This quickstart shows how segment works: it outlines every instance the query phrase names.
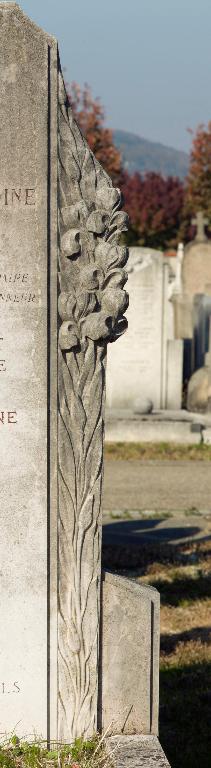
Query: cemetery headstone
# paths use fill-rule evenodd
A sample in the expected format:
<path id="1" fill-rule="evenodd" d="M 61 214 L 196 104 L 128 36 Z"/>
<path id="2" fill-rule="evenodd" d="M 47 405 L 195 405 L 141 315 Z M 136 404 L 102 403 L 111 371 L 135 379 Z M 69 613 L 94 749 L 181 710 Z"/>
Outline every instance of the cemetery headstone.
<path id="1" fill-rule="evenodd" d="M 198 294 L 194 297 L 193 310 L 193 361 L 194 371 L 204 366 L 205 356 L 208 351 L 209 343 L 209 330 L 211 311 L 211 295 Z"/>
<path id="2" fill-rule="evenodd" d="M 207 219 L 203 217 L 203 213 L 199 212 L 192 222 L 196 227 L 196 234 L 194 240 L 184 247 L 184 255 L 182 260 L 180 286 L 179 291 L 177 285 L 174 289 L 173 293 L 175 324 L 175 334 L 176 338 L 191 339 L 193 335 L 193 305 L 194 297 L 198 294 L 209 294 L 211 282 L 211 243 L 208 239 L 205 233 L 205 227 L 207 223 Z"/>
<path id="3" fill-rule="evenodd" d="M 180 408 L 182 391 L 182 343 L 174 342 L 173 329 L 172 308 L 169 299 L 169 264 L 164 258 L 162 253 L 146 249 L 131 248 L 127 267 L 130 304 L 128 312 L 129 328 L 127 334 L 121 338 L 117 350 L 111 346 L 108 353 L 107 376 L 107 406 L 109 410 L 114 409 L 130 410 L 134 412 L 143 412 L 142 404 L 149 400 L 152 404 L 154 409 L 167 408 Z M 171 360 L 172 374 L 169 368 L 169 355 Z M 175 364 L 177 369 L 177 376 L 175 380 Z"/>
<path id="4" fill-rule="evenodd" d="M 205 228 L 208 223 L 202 212 L 198 212 L 192 223 L 196 228 L 195 239 L 185 247 L 182 263 L 180 289 L 173 288 L 172 302 L 174 309 L 174 326 L 175 338 L 184 340 L 184 355 L 183 376 L 185 383 L 189 380 L 191 376 L 199 367 L 203 366 L 204 360 L 204 355 L 206 351 L 208 342 L 208 322 L 209 312 L 208 307 L 210 302 L 211 290 L 211 243 L 207 237 Z"/>
<path id="5" fill-rule="evenodd" d="M 204 215 L 202 211 L 199 211 L 196 215 L 196 217 L 192 219 L 192 224 L 195 228 L 196 226 L 195 242 L 202 243 L 207 241 L 208 239 L 206 235 L 205 228 L 209 223 L 209 221 Z"/>
<path id="6" fill-rule="evenodd" d="M 209 348 L 205 356 L 204 366 L 195 372 L 190 379 L 188 386 L 188 390 L 187 407 L 189 411 L 198 412 L 211 412 L 211 316 L 209 322 Z"/>
<path id="7" fill-rule="evenodd" d="M 1 612 L 0 669 L 1 734 L 15 731 L 24 738 L 36 735 L 48 741 L 70 742 L 77 736 L 91 736 L 108 715 L 108 692 L 115 670 L 115 663 L 104 665 L 106 653 L 110 655 L 114 628 L 108 587 L 110 576 L 105 577 L 105 589 L 101 591 L 101 513 L 106 353 L 108 341 L 115 341 L 128 326 L 123 314 L 129 300 L 125 291 L 127 249 L 118 244 L 128 218 L 120 210 L 122 198 L 91 152 L 76 123 L 69 105 L 60 68 L 56 41 L 28 19 L 16 3 L 0 2 L 1 146 L 0 162 L 1 174 L 0 201 L 1 213 L 0 332 L 0 454 L 1 476 L 0 608 Z M 157 765 L 167 765 L 157 739 L 158 642 L 159 638 L 158 596 L 155 590 L 131 585 L 131 620 L 137 628 L 144 619 L 139 665 L 140 677 L 139 691 L 143 690 L 144 707 L 134 692 L 131 700 L 136 709 L 134 716 L 134 733 L 148 729 L 153 736 L 153 749 L 159 757 Z M 116 712 L 124 694 L 129 696 L 129 677 L 125 682 L 120 661 L 117 665 Z M 119 604 L 122 594 L 122 582 L 115 576 L 115 599 Z M 143 742 L 139 750 L 139 766 L 144 765 Z M 122 621 L 127 633 L 126 613 L 121 603 Z M 131 625 L 130 656 L 132 664 L 133 629 Z M 120 658 L 124 659 L 124 649 L 119 645 Z M 136 680 L 133 667 L 130 680 Z"/>
<path id="8" fill-rule="evenodd" d="M 0 583 L 1 628 L 0 651 L 0 690 L 1 732 L 9 732 L 20 722 L 20 732 L 46 734 L 48 718 L 52 717 L 53 729 L 56 724 L 54 647 L 56 638 L 55 590 L 57 577 L 55 571 L 57 555 L 56 528 L 57 480 L 55 470 L 57 457 L 57 354 L 55 342 L 57 329 L 57 43 L 30 22 L 14 3 L 0 3 L 0 72 L 1 88 L 0 109 L 1 121 L 0 186 L 1 228 L 0 279 L 0 330 L 1 342 L 0 382 L 1 530 L 0 555 L 1 566 Z M 52 636 L 51 649 L 51 670 L 49 674 L 47 651 L 50 623 Z M 49 580 L 50 558 L 47 563 L 47 552 L 51 548 L 53 570 L 50 574 L 52 591 Z M 52 696 L 49 700 L 47 678 L 50 673 Z M 49 528 L 49 516 L 51 512 L 51 534 Z M 50 715 L 51 703 L 54 708 Z"/>
<path id="9" fill-rule="evenodd" d="M 194 240 L 185 247 L 184 252 L 184 257 L 182 265 L 182 287 L 183 293 L 191 299 L 196 293 L 206 293 L 207 285 L 210 285 L 211 281 L 211 243 L 207 238 L 205 232 L 205 227 L 207 223 L 207 219 L 199 212 L 194 220 L 196 224 L 196 235 Z"/>
<path id="10" fill-rule="evenodd" d="M 91 734 L 97 725 L 98 657 L 100 612 L 101 538 L 100 508 L 102 475 L 103 422 L 106 343 L 120 334 L 124 325 L 122 314 L 127 304 L 127 296 L 123 289 L 126 278 L 123 267 L 127 257 L 126 249 L 118 245 L 119 236 L 125 227 L 125 214 L 119 212 L 120 195 L 93 156 L 74 121 L 67 100 L 62 75 L 58 70 L 56 41 L 33 24 L 14 3 L 0 4 L 1 140 L 1 185 L 0 194 L 1 216 L 0 332 L 1 340 L 1 406 L 0 410 L 1 450 L 1 552 L 0 600 L 2 625 L 0 647 L 1 731 L 10 732 L 18 722 L 17 731 L 23 734 L 35 732 L 40 735 L 67 740 L 80 733 Z M 59 409 L 57 429 L 57 279 L 59 275 L 59 310 L 58 379 Z M 56 263 L 59 236 L 59 271 Z"/>

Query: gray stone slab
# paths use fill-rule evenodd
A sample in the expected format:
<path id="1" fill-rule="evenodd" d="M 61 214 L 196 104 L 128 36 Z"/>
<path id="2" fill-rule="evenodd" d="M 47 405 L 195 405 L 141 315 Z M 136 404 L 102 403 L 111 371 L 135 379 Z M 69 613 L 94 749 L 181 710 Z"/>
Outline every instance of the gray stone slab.
<path id="1" fill-rule="evenodd" d="M 171 409 L 155 410 L 149 414 L 141 415 L 132 411 L 131 409 L 106 409 L 106 421 L 119 420 L 133 420 L 155 422 L 159 421 L 164 422 L 179 422 L 200 423 L 211 427 L 211 416 L 208 414 L 203 414 L 203 418 L 200 413 L 190 412 L 184 409 L 172 410 Z"/>
<path id="2" fill-rule="evenodd" d="M 191 429 L 191 423 L 184 421 L 164 421 L 152 419 L 139 419 L 131 417 L 131 419 L 114 419 L 107 419 L 105 434 L 105 438 L 107 442 L 141 442 L 158 443 L 162 442 L 192 445 L 201 443 L 201 432 L 193 432 Z"/>
<path id="3" fill-rule="evenodd" d="M 168 340 L 167 345 L 167 389 L 166 408 L 170 410 L 174 410 L 178 411 L 180 409 L 182 401 L 182 391 L 183 355 L 183 341 L 179 339 L 172 340 Z"/>
<path id="4" fill-rule="evenodd" d="M 168 266 L 164 264 L 162 252 L 148 252 L 147 248 L 144 256 L 140 248 L 131 248 L 127 268 L 129 273 L 128 284 L 128 289 L 130 296 L 130 303 L 128 311 L 128 333 L 121 339 L 117 349 L 111 347 L 108 351 L 107 376 L 107 403 L 109 407 L 136 408 L 141 400 L 146 397 L 150 399 L 156 408 L 165 407 L 165 379 L 166 339 L 168 319 L 167 314 L 167 280 Z"/>
<path id="5" fill-rule="evenodd" d="M 0 241 L 0 341 L 1 354 L 0 373 L 1 411 L 0 432 L 1 496 L 0 587 L 1 632 L 0 647 L 0 689 L 1 731 L 10 731 L 14 727 L 24 735 L 29 733 L 46 734 L 47 728 L 47 592 L 49 581 L 47 560 L 48 492 L 51 484 L 52 500 L 56 500 L 56 478 L 51 481 L 57 447 L 55 434 L 57 402 L 56 381 L 57 352 L 53 353 L 51 342 L 56 335 L 57 321 L 57 210 L 56 206 L 57 184 L 57 170 L 55 162 L 57 155 L 57 42 L 33 24 L 14 3 L 0 3 L 0 72 L 1 86 L 0 109 L 1 136 L 0 171 Z M 52 551 L 56 565 L 56 539 L 53 535 L 55 506 L 52 501 Z M 52 705 L 54 709 L 54 725 L 56 721 L 55 679 L 52 679 Z M 54 433 L 54 447 L 49 455 L 49 429 Z M 52 584 L 56 584 L 55 570 L 52 574 Z M 51 311 L 51 325 L 47 326 L 47 319 Z M 55 374 L 50 386 L 50 370 Z M 54 655 L 53 633 L 51 654 Z M 48 257 L 51 242 L 51 263 Z"/>
<path id="6" fill-rule="evenodd" d="M 205 445 L 210 446 L 211 446 L 211 428 L 205 428 L 207 429 L 203 430 L 203 441 Z"/>
<path id="7" fill-rule="evenodd" d="M 100 651 L 100 668 L 99 725 L 105 733 L 108 727 L 111 734 L 158 733 L 159 666 L 159 640 L 160 636 L 159 613 L 160 602 L 159 593 L 154 588 L 138 584 L 136 582 L 105 571 L 103 576 L 101 605 L 102 619 L 102 627 Z"/>
<path id="8" fill-rule="evenodd" d="M 107 739 L 107 746 L 108 752 L 112 758 L 113 763 L 116 768 L 170 768 L 170 765 L 156 736 L 118 736 Z"/>

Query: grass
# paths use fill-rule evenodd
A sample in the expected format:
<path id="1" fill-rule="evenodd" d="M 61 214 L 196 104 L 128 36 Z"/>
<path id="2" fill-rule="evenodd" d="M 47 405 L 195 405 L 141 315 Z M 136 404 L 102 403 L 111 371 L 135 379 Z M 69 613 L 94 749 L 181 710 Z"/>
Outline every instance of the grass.
<path id="1" fill-rule="evenodd" d="M 0 747 L 0 765 L 3 768 L 66 768 L 67 765 L 71 768 L 109 768 L 111 762 L 105 750 L 104 744 L 104 740 L 98 736 L 86 741 L 82 739 L 76 739 L 74 743 L 70 745 L 58 745 L 52 744 L 51 749 L 47 748 L 46 743 L 37 741 L 31 743 L 24 741 L 20 741 L 16 735 L 13 735 L 10 740 L 3 741 Z"/>
<path id="2" fill-rule="evenodd" d="M 151 517 L 154 519 L 167 519 L 173 516 L 171 512 L 165 511 L 156 511 L 152 510 L 150 513 L 148 510 L 129 510 L 125 509 L 123 510 L 103 510 L 103 515 L 108 517 L 112 520 L 128 520 L 141 519 L 145 520 Z M 187 513 L 189 516 L 189 510 Z M 186 516 L 186 512 L 184 513 Z"/>
<path id="3" fill-rule="evenodd" d="M 209 541 L 189 543 L 169 549 L 165 544 L 158 551 L 154 550 L 154 559 L 145 552 L 142 565 L 134 570 L 124 569 L 124 574 L 134 576 L 139 581 L 153 585 L 159 589 L 161 596 L 161 653 L 160 676 L 160 740 L 172 768 L 210 768 L 211 764 L 211 590 L 211 545 Z"/>
<path id="4" fill-rule="evenodd" d="M 155 460 L 171 460 L 178 461 L 182 460 L 193 461 L 211 461 L 211 447 L 204 444 L 203 443 L 195 445 L 180 445 L 168 443 L 123 443 L 120 442 L 116 443 L 108 442 L 105 445 L 105 458 L 108 460 L 140 460 L 144 461 Z"/>

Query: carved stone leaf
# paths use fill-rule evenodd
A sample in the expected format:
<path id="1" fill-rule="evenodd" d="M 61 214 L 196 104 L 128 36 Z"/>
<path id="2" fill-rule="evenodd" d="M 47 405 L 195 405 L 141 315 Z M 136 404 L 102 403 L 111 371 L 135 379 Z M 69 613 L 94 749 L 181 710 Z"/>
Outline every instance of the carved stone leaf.
<path id="1" fill-rule="evenodd" d="M 59 609 L 58 637 L 59 647 L 58 673 L 59 679 L 59 740 L 71 741 L 77 736 L 90 736 L 97 727 L 98 663 L 100 604 L 101 545 L 101 503 L 103 450 L 106 344 L 125 330 L 126 322 L 123 313 L 128 303 L 127 295 L 123 288 L 127 276 L 122 268 L 127 261 L 127 249 L 119 244 L 121 232 L 125 230 L 127 217 L 119 211 L 121 200 L 120 191 L 113 188 L 112 183 L 93 155 L 74 120 L 69 107 L 62 77 L 59 72 L 59 163 L 58 167 L 60 208 L 59 217 L 59 314 L 61 322 L 59 333 L 59 561 L 58 569 Z"/>

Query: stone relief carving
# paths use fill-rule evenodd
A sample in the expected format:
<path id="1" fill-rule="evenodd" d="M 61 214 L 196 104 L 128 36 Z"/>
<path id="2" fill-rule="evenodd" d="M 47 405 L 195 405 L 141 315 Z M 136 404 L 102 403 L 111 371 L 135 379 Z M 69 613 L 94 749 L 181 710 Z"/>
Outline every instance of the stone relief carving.
<path id="1" fill-rule="evenodd" d="M 100 600 L 101 551 L 101 524 L 100 511 L 102 480 L 106 347 L 108 341 L 114 341 L 128 326 L 123 314 L 128 304 L 128 297 L 123 288 L 128 276 L 123 268 L 127 260 L 127 248 L 119 245 L 121 233 L 127 229 L 127 215 L 120 211 L 121 197 L 119 190 L 113 188 L 111 181 L 91 152 L 74 119 L 68 101 L 61 72 L 59 72 L 59 168 L 59 315 L 61 322 L 59 333 L 59 564 L 59 619 L 58 632 L 59 654 L 58 668 L 59 688 L 59 739 L 68 741 L 78 735 L 87 735 L 96 730 L 98 681 L 98 647 Z"/>

